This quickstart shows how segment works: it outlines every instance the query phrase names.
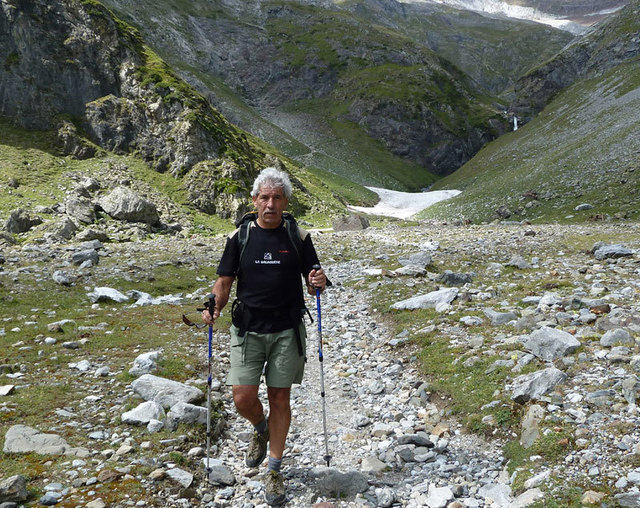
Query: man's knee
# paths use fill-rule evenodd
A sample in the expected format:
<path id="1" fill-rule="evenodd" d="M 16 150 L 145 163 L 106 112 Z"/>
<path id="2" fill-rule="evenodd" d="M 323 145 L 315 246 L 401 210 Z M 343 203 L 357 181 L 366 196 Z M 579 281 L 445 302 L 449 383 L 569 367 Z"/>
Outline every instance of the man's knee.
<path id="1" fill-rule="evenodd" d="M 258 400 L 258 392 L 257 387 L 249 386 L 244 386 L 233 386 L 233 397 L 234 403 L 237 409 L 242 412 L 244 410 L 249 410 L 255 406 Z"/>
<path id="2" fill-rule="evenodd" d="M 290 388 L 277 388 L 269 387 L 268 392 L 269 404 L 272 409 L 287 410 L 290 408 Z"/>

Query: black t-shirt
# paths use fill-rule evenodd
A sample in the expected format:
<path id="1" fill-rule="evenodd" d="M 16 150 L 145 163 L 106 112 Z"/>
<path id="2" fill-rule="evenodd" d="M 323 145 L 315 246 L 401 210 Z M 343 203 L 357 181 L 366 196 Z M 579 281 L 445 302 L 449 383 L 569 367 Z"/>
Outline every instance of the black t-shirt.
<path id="1" fill-rule="evenodd" d="M 265 333 L 279 331 L 293 327 L 288 309 L 301 310 L 304 306 L 301 273 L 306 277 L 314 264 L 320 264 L 310 236 L 306 234 L 302 242 L 301 260 L 299 259 L 294 246 L 284 226 L 273 229 L 263 229 L 254 221 L 250 226 L 248 239 L 240 265 L 240 249 L 238 229 L 228 239 L 217 271 L 218 275 L 237 277 L 236 297 L 250 309 L 257 309 L 249 326 L 249 330 Z"/>

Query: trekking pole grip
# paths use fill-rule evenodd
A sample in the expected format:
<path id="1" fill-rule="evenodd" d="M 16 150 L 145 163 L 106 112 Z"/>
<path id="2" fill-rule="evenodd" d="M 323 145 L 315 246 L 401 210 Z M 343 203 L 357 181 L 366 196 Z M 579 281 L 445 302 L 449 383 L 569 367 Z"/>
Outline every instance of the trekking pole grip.
<path id="1" fill-rule="evenodd" d="M 215 318 L 214 317 L 215 303 L 216 295 L 212 293 L 210 295 L 209 293 L 207 308 L 209 312 L 211 319 Z"/>

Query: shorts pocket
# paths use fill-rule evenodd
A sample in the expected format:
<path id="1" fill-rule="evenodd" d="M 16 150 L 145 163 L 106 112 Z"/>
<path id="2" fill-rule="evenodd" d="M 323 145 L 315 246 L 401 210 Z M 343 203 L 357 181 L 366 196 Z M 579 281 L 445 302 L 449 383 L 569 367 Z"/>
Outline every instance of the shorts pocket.
<path id="1" fill-rule="evenodd" d="M 240 336 L 238 327 L 233 325 L 230 330 L 230 337 L 231 355 L 232 359 L 239 357 L 240 364 L 244 364 L 245 360 L 245 355 L 247 342 L 246 338 L 248 333 L 246 331 L 244 335 Z"/>

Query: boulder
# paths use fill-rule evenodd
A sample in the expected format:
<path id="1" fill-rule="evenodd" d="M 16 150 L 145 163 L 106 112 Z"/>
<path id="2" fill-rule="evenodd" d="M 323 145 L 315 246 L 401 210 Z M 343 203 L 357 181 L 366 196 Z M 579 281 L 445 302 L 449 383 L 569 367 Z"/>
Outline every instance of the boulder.
<path id="1" fill-rule="evenodd" d="M 162 358 L 163 351 L 159 350 L 157 351 L 153 351 L 141 354 L 135 359 L 132 367 L 129 371 L 129 374 L 137 377 L 146 374 L 148 374 L 157 369 L 157 361 Z"/>
<path id="2" fill-rule="evenodd" d="M 70 216 L 85 224 L 89 224 L 96 221 L 95 206 L 91 200 L 83 196 L 73 194 L 66 197 L 64 205 L 66 213 Z"/>
<path id="3" fill-rule="evenodd" d="M 369 227 L 369 222 L 367 218 L 361 215 L 357 214 L 351 214 L 347 216 L 342 216 L 335 218 L 332 222 L 332 226 L 335 232 L 345 231 L 360 231 L 365 229 Z"/>
<path id="4" fill-rule="evenodd" d="M 29 494 L 27 488 L 27 481 L 25 477 L 21 475 L 15 475 L 4 479 L 0 480 L 0 504 L 7 503 L 22 503 L 27 500 Z"/>
<path id="5" fill-rule="evenodd" d="M 330 470 L 324 477 L 319 480 L 318 485 L 321 494 L 329 497 L 336 498 L 352 497 L 359 493 L 367 491 L 369 487 L 368 482 L 365 476 L 358 472 L 353 472 L 341 473 L 335 470 Z"/>
<path id="6" fill-rule="evenodd" d="M 420 295 L 395 303 L 391 307 L 392 309 L 401 310 L 409 310 L 434 308 L 441 303 L 450 303 L 457 297 L 459 290 L 456 288 L 446 288 L 423 295 Z"/>
<path id="7" fill-rule="evenodd" d="M 38 218 L 31 218 L 30 214 L 25 209 L 19 208 L 12 211 L 5 225 L 5 230 L 11 233 L 23 233 L 29 231 L 34 226 L 42 223 L 42 220 Z"/>
<path id="8" fill-rule="evenodd" d="M 617 345 L 635 345 L 635 340 L 627 330 L 619 328 L 609 330 L 601 337 L 600 341 L 600 345 L 604 347 L 609 347 Z"/>
<path id="9" fill-rule="evenodd" d="M 89 456 L 89 451 L 83 448 L 73 448 L 59 435 L 42 433 L 35 429 L 24 425 L 15 425 L 10 427 L 5 436 L 5 441 L 3 449 L 3 453 L 37 453 L 43 455 L 73 455 L 84 457 Z"/>
<path id="10" fill-rule="evenodd" d="M 179 423 L 194 424 L 196 423 L 206 425 L 207 420 L 207 409 L 203 407 L 183 402 L 179 402 L 172 406 L 167 416 L 167 420 L 169 421 L 169 428 Z"/>
<path id="11" fill-rule="evenodd" d="M 159 216 L 155 204 L 142 198 L 135 192 L 125 187 L 120 186 L 115 188 L 111 193 L 99 200 L 100 207 L 109 215 L 115 219 L 130 222 L 139 222 L 151 225 L 155 225 L 159 223 Z"/>
<path id="12" fill-rule="evenodd" d="M 90 300 L 94 303 L 105 301 L 114 301 L 120 303 L 128 301 L 129 299 L 127 296 L 116 290 L 112 288 L 104 287 L 95 287 L 93 292 L 88 293 Z"/>
<path id="13" fill-rule="evenodd" d="M 450 270 L 445 270 L 437 279 L 437 281 L 447 286 L 462 286 L 466 284 L 471 283 L 473 279 L 473 275 L 469 273 L 457 273 Z"/>
<path id="14" fill-rule="evenodd" d="M 78 228 L 74 221 L 70 217 L 66 216 L 58 222 L 57 222 L 50 227 L 46 235 L 48 239 L 52 241 L 57 242 L 65 240 L 70 240 L 74 235 L 77 232 Z"/>
<path id="15" fill-rule="evenodd" d="M 612 258 L 616 258 L 633 256 L 633 251 L 630 250 L 622 245 L 617 244 L 615 245 L 603 245 L 595 249 L 593 253 L 596 259 L 601 260 Z"/>
<path id="16" fill-rule="evenodd" d="M 544 326 L 527 336 L 521 338 L 521 341 L 528 350 L 536 356 L 546 361 L 553 361 L 572 353 L 580 346 L 580 342 L 572 335 L 567 332 Z"/>
<path id="17" fill-rule="evenodd" d="M 490 321 L 493 326 L 498 326 L 506 324 L 517 319 L 517 315 L 512 311 L 506 312 L 499 312 L 492 309 L 487 308 L 483 310 L 485 315 Z"/>
<path id="18" fill-rule="evenodd" d="M 132 382 L 132 387 L 135 392 L 144 399 L 149 401 L 153 400 L 161 404 L 165 408 L 170 408 L 179 402 L 194 403 L 201 402 L 204 398 L 204 394 L 200 389 L 175 381 L 148 374 L 145 374 Z"/>
<path id="19" fill-rule="evenodd" d="M 520 404 L 523 404 L 530 400 L 537 400 L 542 396 L 551 391 L 556 386 L 567 378 L 566 374 L 558 369 L 552 367 L 529 374 L 522 375 L 514 379 L 511 399 Z"/>
<path id="20" fill-rule="evenodd" d="M 121 419 L 123 423 L 138 425 L 147 425 L 152 420 L 163 420 L 165 417 L 165 413 L 163 407 L 158 403 L 154 401 L 147 401 L 140 404 L 135 408 L 122 414 Z"/>

